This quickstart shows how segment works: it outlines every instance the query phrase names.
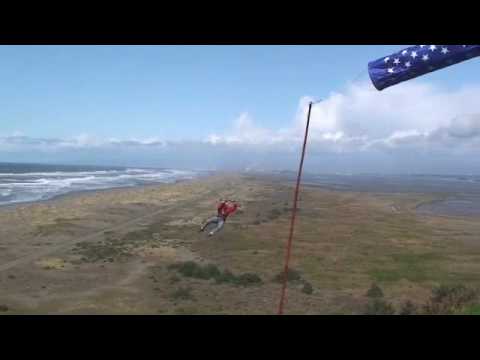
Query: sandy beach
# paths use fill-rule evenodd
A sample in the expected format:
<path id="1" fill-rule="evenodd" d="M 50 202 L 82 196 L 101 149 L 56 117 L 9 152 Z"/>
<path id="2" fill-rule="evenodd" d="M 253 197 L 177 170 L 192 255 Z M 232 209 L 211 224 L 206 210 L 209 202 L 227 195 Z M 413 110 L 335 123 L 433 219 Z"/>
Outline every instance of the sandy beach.
<path id="1" fill-rule="evenodd" d="M 276 314 L 281 285 L 275 279 L 282 270 L 292 199 L 292 185 L 280 178 L 239 174 L 223 174 L 179 183 L 73 194 L 48 201 L 0 208 L 0 314 Z M 433 286 L 445 282 L 480 285 L 480 223 L 477 218 L 436 216 L 432 214 L 417 214 L 414 209 L 422 202 L 436 200 L 433 195 L 409 194 L 381 194 L 329 190 L 316 186 L 304 186 L 302 191 L 291 266 L 299 274 L 289 285 L 285 314 L 360 314 L 367 300 L 365 294 L 372 282 L 381 283 L 387 299 L 396 304 L 408 300 L 420 303 L 427 299 Z M 215 213 L 216 200 L 223 198 L 236 198 L 242 205 L 242 210 L 229 219 L 223 231 L 211 238 L 197 231 L 203 220 Z M 210 266 L 211 273 L 226 272 L 223 278 L 191 274 L 179 265 L 188 261 L 194 269 Z"/>

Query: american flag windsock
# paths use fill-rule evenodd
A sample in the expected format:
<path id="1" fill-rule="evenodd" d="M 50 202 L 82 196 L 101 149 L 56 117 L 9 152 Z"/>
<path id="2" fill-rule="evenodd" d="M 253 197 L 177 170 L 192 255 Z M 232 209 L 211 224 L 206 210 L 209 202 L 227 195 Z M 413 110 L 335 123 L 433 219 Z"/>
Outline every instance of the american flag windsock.
<path id="1" fill-rule="evenodd" d="M 480 55 L 480 45 L 417 45 L 402 50 L 397 53 L 373 61 L 368 64 L 368 71 L 372 82 L 376 89 L 380 91 L 386 88 L 417 77 L 464 61 Z"/>

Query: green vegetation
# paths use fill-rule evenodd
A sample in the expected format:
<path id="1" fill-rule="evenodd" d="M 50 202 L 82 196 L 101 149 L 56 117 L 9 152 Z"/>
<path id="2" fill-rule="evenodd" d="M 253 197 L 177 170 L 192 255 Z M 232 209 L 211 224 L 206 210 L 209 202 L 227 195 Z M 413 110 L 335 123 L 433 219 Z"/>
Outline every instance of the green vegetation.
<path id="1" fill-rule="evenodd" d="M 293 283 L 296 284 L 302 284 L 301 291 L 306 294 L 309 295 L 313 294 L 313 288 L 312 284 L 303 278 L 301 274 L 297 270 L 290 268 L 289 268 L 287 272 L 287 282 Z M 279 283 L 283 283 L 285 275 L 285 271 L 281 271 L 283 272 L 278 273 L 273 279 L 274 282 Z"/>
<path id="2" fill-rule="evenodd" d="M 308 282 L 304 282 L 304 284 L 302 288 L 302 292 L 308 295 L 311 295 L 313 293 L 313 289 L 312 285 Z"/>
<path id="3" fill-rule="evenodd" d="M 368 291 L 366 295 L 370 298 L 383 298 L 384 295 L 383 292 L 379 286 L 375 283 L 374 283 Z"/>
<path id="4" fill-rule="evenodd" d="M 441 255 L 432 253 L 425 253 L 423 254 L 395 254 L 390 256 L 392 260 L 387 263 L 383 264 L 382 269 L 374 269 L 370 274 L 376 281 L 383 282 L 391 282 L 398 281 L 402 279 L 406 279 L 413 282 L 420 282 L 435 279 L 442 274 L 436 272 L 438 261 L 444 260 Z"/>
<path id="5" fill-rule="evenodd" d="M 383 299 L 384 295 L 382 289 L 378 285 L 374 283 L 367 292 L 366 294 L 370 299 L 366 307 L 365 315 L 391 315 L 395 314 L 395 310 L 392 304 Z"/>
<path id="6" fill-rule="evenodd" d="M 117 260 L 121 260 L 131 256 L 131 250 L 143 246 L 149 246 L 153 248 L 158 247 L 160 239 L 154 237 L 152 231 L 143 229 L 145 230 L 136 230 L 127 233 L 121 237 L 116 237 L 113 233 L 108 231 L 104 232 L 104 240 L 97 242 L 90 242 L 88 241 L 77 243 L 75 248 L 73 250 L 74 253 L 82 256 L 82 261 L 85 262 L 92 263 L 100 261 L 107 262 L 113 262 Z"/>
<path id="7" fill-rule="evenodd" d="M 256 274 L 252 273 L 245 273 L 236 277 L 233 283 L 233 284 L 246 287 L 248 286 L 255 285 L 262 283 L 262 281 L 260 277 Z"/>
<path id="8" fill-rule="evenodd" d="M 91 242 L 81 242 L 76 244 L 76 246 L 73 251 L 73 252 L 82 256 L 82 261 L 91 263 L 101 261 L 107 262 L 112 262 L 116 259 L 123 258 L 130 256 L 127 247 L 120 245 L 121 244 L 114 245 L 110 243 L 100 242 L 95 243 Z"/>
<path id="9" fill-rule="evenodd" d="M 282 211 L 279 210 L 275 208 L 271 210 L 268 216 L 268 217 L 270 220 L 274 220 L 278 218 L 282 215 Z"/>
<path id="10" fill-rule="evenodd" d="M 465 315 L 480 315 L 480 304 L 475 304 L 477 305 L 473 305 L 466 308 L 463 313 Z"/>
<path id="11" fill-rule="evenodd" d="M 398 311 L 398 315 L 418 315 L 416 314 L 437 315 L 470 314 L 472 315 L 480 314 L 480 304 L 477 303 L 478 299 L 478 294 L 476 290 L 467 287 L 463 285 L 441 285 L 432 289 L 432 294 L 428 302 L 420 308 L 409 300 L 402 304 Z M 378 285 L 373 284 L 367 293 L 367 295 L 370 299 L 366 307 L 364 314 L 369 315 L 392 315 L 397 313 L 393 305 L 383 298 L 383 292 Z"/>
<path id="12" fill-rule="evenodd" d="M 462 313 L 469 307 L 476 305 L 475 302 L 478 298 L 478 294 L 475 290 L 468 288 L 463 285 L 442 285 L 432 290 L 432 295 L 429 302 L 424 307 L 424 312 L 427 314 L 457 314 Z"/>
<path id="13" fill-rule="evenodd" d="M 365 314 L 366 315 L 394 315 L 395 311 L 394 307 L 383 299 L 375 298 L 374 300 L 369 302 L 366 309 Z"/>
<path id="14" fill-rule="evenodd" d="M 298 282 L 302 280 L 301 274 L 296 270 L 291 268 L 289 268 L 287 272 L 287 281 L 290 282 Z M 274 281 L 274 282 L 283 283 L 285 274 L 285 272 L 283 271 L 281 272 L 275 276 Z"/>
<path id="15" fill-rule="evenodd" d="M 262 280 L 257 274 L 251 273 L 246 273 L 238 275 L 235 275 L 228 270 L 221 271 L 216 265 L 210 264 L 203 266 L 193 261 L 188 261 L 186 262 L 173 264 L 169 266 L 169 270 L 175 270 L 185 277 L 207 280 L 213 279 L 218 285 L 224 283 L 239 286 L 244 286 L 244 287 L 261 284 Z"/>

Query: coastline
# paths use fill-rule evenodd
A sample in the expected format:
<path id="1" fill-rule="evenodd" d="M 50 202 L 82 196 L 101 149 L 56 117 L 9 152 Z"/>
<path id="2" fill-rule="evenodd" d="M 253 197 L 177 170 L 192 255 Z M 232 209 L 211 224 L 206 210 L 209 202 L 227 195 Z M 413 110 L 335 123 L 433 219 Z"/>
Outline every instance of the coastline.
<path id="1" fill-rule="evenodd" d="M 102 194 L 112 192 L 112 193 L 140 189 L 146 189 L 162 187 L 168 185 L 173 185 L 188 182 L 193 182 L 206 177 L 212 176 L 215 174 L 211 174 L 207 175 L 198 175 L 191 179 L 178 179 L 174 181 L 161 183 L 127 186 L 120 186 L 101 189 L 94 189 L 78 190 L 56 195 L 49 198 L 37 200 L 17 202 L 13 203 L 0 205 L 0 212 L 17 209 L 24 206 L 29 206 L 39 204 L 49 204 L 64 200 L 76 198 L 85 195 L 89 195 Z"/>

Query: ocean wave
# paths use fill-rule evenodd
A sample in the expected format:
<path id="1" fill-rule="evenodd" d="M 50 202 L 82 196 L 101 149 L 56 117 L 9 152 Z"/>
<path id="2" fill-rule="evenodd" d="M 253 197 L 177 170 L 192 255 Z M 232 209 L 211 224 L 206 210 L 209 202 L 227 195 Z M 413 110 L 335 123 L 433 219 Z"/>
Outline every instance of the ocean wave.
<path id="1" fill-rule="evenodd" d="M 9 196 L 11 195 L 12 191 L 12 189 L 1 189 L 0 192 L 0 196 L 4 197 Z"/>
<path id="2" fill-rule="evenodd" d="M 44 176 L 63 176 L 67 177 L 70 176 L 95 175 L 112 174 L 125 172 L 122 170 L 104 170 L 102 171 L 90 171 L 68 172 L 63 172 L 59 171 L 53 172 L 33 172 L 11 173 L 0 173 L 0 177 L 21 177 Z"/>
<path id="3" fill-rule="evenodd" d="M 36 201 L 49 199 L 56 196 L 78 191 L 107 189 L 112 188 L 118 188 L 161 183 L 170 183 L 178 180 L 193 179 L 197 174 L 192 171 L 169 169 L 156 170 L 154 169 L 147 169 L 132 168 L 123 170 L 86 171 L 70 172 L 36 172 L 16 174 L 12 173 L 7 174 L 5 173 L 0 174 L 0 205 L 15 203 Z"/>

